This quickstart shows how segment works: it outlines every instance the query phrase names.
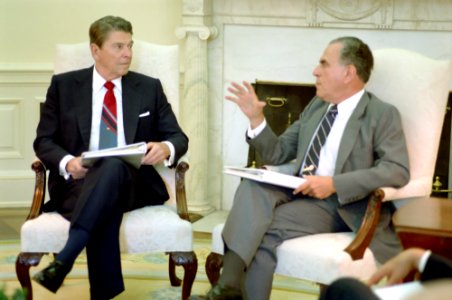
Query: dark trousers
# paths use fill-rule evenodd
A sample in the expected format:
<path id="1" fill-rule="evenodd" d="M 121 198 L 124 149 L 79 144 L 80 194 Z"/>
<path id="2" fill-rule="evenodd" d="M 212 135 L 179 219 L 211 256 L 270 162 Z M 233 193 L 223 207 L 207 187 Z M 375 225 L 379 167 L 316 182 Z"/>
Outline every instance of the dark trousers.
<path id="1" fill-rule="evenodd" d="M 71 224 L 71 229 L 76 228 L 83 229 L 90 235 L 86 245 L 91 299 L 110 299 L 122 292 L 124 288 L 122 275 L 120 253 L 119 234 L 123 213 L 134 208 L 130 198 L 134 198 L 134 186 L 138 171 L 117 158 L 109 158 L 98 161 L 88 172 L 85 178 L 76 183 L 73 189 L 69 191 L 71 197 L 67 198 L 66 208 L 73 205 L 73 211 L 70 216 Z"/>

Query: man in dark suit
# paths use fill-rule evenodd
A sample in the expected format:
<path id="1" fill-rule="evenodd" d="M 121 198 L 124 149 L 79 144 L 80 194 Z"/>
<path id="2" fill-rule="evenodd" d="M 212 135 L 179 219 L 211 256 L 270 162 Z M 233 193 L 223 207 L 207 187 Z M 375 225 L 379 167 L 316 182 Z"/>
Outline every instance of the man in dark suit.
<path id="1" fill-rule="evenodd" d="M 340 300 L 355 299 L 378 300 L 379 298 L 372 290 L 369 286 L 375 285 L 385 278 L 386 280 L 385 285 L 390 286 L 396 284 L 401 284 L 408 275 L 413 271 L 421 272 L 420 281 L 424 283 L 431 283 L 443 279 L 452 279 L 452 261 L 444 257 L 435 254 L 420 248 L 411 248 L 404 251 L 387 262 L 374 273 L 368 281 L 367 284 L 354 278 L 342 278 L 335 281 L 322 291 L 319 300 Z M 436 290 L 430 290 L 426 289 L 423 295 L 429 299 L 440 299 Z M 449 292 L 447 299 L 451 296 L 450 292 L 451 290 L 449 281 Z"/>
<path id="2" fill-rule="evenodd" d="M 295 122 L 279 137 L 266 124 L 263 112 L 264 102 L 259 101 L 251 85 L 246 82 L 242 84 L 232 83 L 228 90 L 232 94 L 225 98 L 236 103 L 249 120 L 250 126 L 247 132 L 247 142 L 255 147 L 266 165 L 280 165 L 294 160 L 293 167 L 288 173 L 292 175 L 303 175 L 306 181 L 294 190 L 243 179 L 238 188 L 223 231 L 225 250 L 222 273 L 217 284 L 207 294 L 206 299 L 243 299 L 261 300 L 269 299 L 276 262 L 276 249 L 284 240 L 312 234 L 328 232 L 356 231 L 361 223 L 367 205 L 366 196 L 378 187 L 385 186 L 401 187 L 409 181 L 409 165 L 406 144 L 399 113 L 396 108 L 382 101 L 364 89 L 373 68 L 373 56 L 368 46 L 359 39 L 352 37 L 337 38 L 329 43 L 313 73 L 316 78 L 316 95 L 301 114 L 299 120 Z M 390 221 L 395 208 L 392 203 L 384 203 L 380 220 L 373 240 L 370 246 L 378 261 L 384 262 L 402 249 Z M 321 134 L 328 136 L 325 143 L 319 147 L 310 145 L 319 144 Z M 330 133 L 325 129 L 324 124 L 329 124 Z"/>
<path id="3" fill-rule="evenodd" d="M 132 24 L 119 17 L 107 16 L 94 22 L 90 28 L 90 49 L 95 62 L 93 67 L 53 76 L 49 89 L 34 143 L 36 153 L 50 171 L 49 180 L 50 201 L 45 206 L 45 210 L 56 210 L 71 221 L 68 241 L 56 258 L 49 266 L 34 276 L 34 280 L 55 293 L 61 285 L 79 253 L 86 247 L 91 299 L 111 299 L 124 290 L 121 268 L 119 242 L 119 230 L 124 212 L 145 206 L 163 204 L 169 197 L 164 183 L 152 165 L 163 162 L 171 168 L 188 149 L 188 139 L 179 126 L 159 80 L 129 71 L 132 55 Z M 121 146 L 146 141 L 148 150 L 138 170 L 117 158 L 105 158 L 98 161 L 91 167 L 85 168 L 80 161 L 82 152 L 112 146 Z M 114 125 L 104 125 L 105 113 L 109 114 Z M 109 96 L 113 101 L 114 109 L 104 103 Z M 108 88 L 108 81 L 113 84 Z"/>

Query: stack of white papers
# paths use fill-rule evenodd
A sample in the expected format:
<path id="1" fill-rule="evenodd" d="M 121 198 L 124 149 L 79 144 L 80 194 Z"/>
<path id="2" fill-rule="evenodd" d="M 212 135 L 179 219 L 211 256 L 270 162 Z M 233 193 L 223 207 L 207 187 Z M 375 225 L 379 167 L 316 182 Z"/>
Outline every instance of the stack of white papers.
<path id="1" fill-rule="evenodd" d="M 138 169 L 140 167 L 142 158 L 143 158 L 147 151 L 147 146 L 145 142 L 139 142 L 141 143 L 132 144 L 121 147 L 110 148 L 94 151 L 90 151 L 82 153 L 82 162 L 83 166 L 88 167 L 92 166 L 98 159 L 106 157 L 117 157 L 125 161 Z"/>
<path id="2" fill-rule="evenodd" d="M 257 181 L 276 185 L 294 189 L 306 181 L 304 178 L 276 172 L 263 169 L 239 167 L 229 166 L 224 168 L 224 173 L 227 174 L 241 177 L 246 178 Z"/>
<path id="3" fill-rule="evenodd" d="M 418 281 L 410 282 L 391 286 L 375 288 L 374 292 L 380 299 L 385 300 L 402 300 L 407 299 L 414 294 L 419 292 L 423 290 L 422 284 Z"/>

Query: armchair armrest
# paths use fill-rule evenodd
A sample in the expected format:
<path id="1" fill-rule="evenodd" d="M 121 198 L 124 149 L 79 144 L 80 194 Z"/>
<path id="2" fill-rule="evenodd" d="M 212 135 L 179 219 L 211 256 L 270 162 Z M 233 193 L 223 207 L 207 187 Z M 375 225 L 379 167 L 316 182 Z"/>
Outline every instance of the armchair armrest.
<path id="1" fill-rule="evenodd" d="M 42 212 L 46 190 L 46 169 L 44 165 L 41 161 L 37 159 L 32 163 L 31 167 L 35 173 L 35 187 L 31 207 L 28 215 L 26 220 L 37 218 Z"/>
<path id="2" fill-rule="evenodd" d="M 184 155 L 178 162 L 176 167 L 175 176 L 176 203 L 177 207 L 177 212 L 180 217 L 185 220 L 190 221 L 188 210 L 186 197 L 185 182 L 185 173 L 189 168 L 188 161 Z"/>
<path id="3" fill-rule="evenodd" d="M 31 167 L 35 173 L 35 187 L 31 207 L 28 215 L 27 220 L 36 218 L 42 213 L 46 190 L 46 169 L 43 163 L 37 159 L 32 163 Z M 189 216 L 185 188 L 185 173 L 189 168 L 188 160 L 183 156 L 178 162 L 175 170 L 176 196 L 177 212 L 180 217 L 185 220 L 190 221 Z"/>
<path id="4" fill-rule="evenodd" d="M 369 245 L 373 237 L 380 215 L 382 202 L 385 195 L 383 189 L 376 189 L 369 195 L 369 199 L 367 208 L 363 220 L 359 229 L 354 239 L 344 250 L 345 252 L 349 253 L 353 260 L 357 260 L 362 258 L 366 249 Z"/>

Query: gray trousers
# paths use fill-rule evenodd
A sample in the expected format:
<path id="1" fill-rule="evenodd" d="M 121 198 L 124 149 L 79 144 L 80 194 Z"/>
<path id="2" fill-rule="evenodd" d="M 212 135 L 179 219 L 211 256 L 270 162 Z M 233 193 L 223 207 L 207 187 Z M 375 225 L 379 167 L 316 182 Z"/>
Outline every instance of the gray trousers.
<path id="1" fill-rule="evenodd" d="M 259 300 L 265 300 L 269 299 L 272 287 L 273 276 L 277 261 L 276 254 L 276 249 L 284 240 L 307 235 L 319 233 L 351 231 L 349 227 L 344 223 L 337 213 L 338 204 L 336 194 L 325 200 L 320 200 L 307 197 L 297 197 L 292 195 L 292 190 L 278 187 L 249 180 L 243 180 L 239 186 L 235 195 L 233 206 L 229 214 L 223 230 L 223 237 L 227 249 L 235 252 L 241 257 L 247 266 L 244 278 L 243 294 L 246 299 Z"/>

